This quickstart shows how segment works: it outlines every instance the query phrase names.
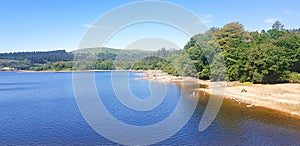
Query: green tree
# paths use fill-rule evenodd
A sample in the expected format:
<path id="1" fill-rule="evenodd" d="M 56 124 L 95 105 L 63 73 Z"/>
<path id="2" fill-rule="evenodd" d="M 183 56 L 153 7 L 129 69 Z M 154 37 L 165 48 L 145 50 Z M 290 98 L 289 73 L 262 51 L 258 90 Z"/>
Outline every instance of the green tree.
<path id="1" fill-rule="evenodd" d="M 282 47 L 279 47 L 272 44 L 261 44 L 256 47 L 252 48 L 250 51 L 249 58 L 249 62 L 251 66 L 252 70 L 252 81 L 255 83 L 271 83 L 284 82 L 288 80 L 289 68 L 289 61 L 286 55 L 286 53 Z"/>
<path id="2" fill-rule="evenodd" d="M 212 80 L 221 79 L 225 78 L 230 81 L 239 81 L 243 82 L 250 81 L 256 83 L 271 83 L 284 82 L 288 81 L 290 72 L 300 72 L 300 34 L 296 31 L 284 31 L 284 25 L 277 21 L 272 27 L 274 28 L 267 31 L 257 32 L 249 32 L 244 30 L 243 25 L 237 22 L 230 23 L 219 29 L 214 28 L 203 34 L 198 34 L 192 37 L 191 39 L 184 48 L 184 52 L 189 54 L 198 71 L 199 78 L 204 78 L 208 76 Z M 222 68 L 219 62 L 221 60 L 222 56 L 213 56 L 221 52 L 225 60 L 226 68 Z M 221 73 L 226 70 L 228 72 L 226 77 L 220 77 Z"/>
<path id="3" fill-rule="evenodd" d="M 274 29 L 280 31 L 284 30 L 284 26 L 281 22 L 277 20 L 278 21 L 274 21 L 276 22 L 272 25 L 272 29 Z"/>

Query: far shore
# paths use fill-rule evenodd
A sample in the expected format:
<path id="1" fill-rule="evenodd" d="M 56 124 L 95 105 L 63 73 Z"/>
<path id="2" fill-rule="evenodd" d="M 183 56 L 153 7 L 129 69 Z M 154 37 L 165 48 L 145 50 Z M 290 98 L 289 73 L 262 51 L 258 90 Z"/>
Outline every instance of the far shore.
<path id="1" fill-rule="evenodd" d="M 298 83 L 269 84 L 245 84 L 237 82 L 227 82 L 223 89 L 219 87 L 220 83 L 215 82 L 211 82 L 207 80 L 201 80 L 193 78 L 187 77 L 177 77 L 169 75 L 161 71 L 157 71 L 144 71 L 146 77 L 142 78 L 139 78 L 139 80 L 147 80 L 156 82 L 169 83 L 177 83 L 184 78 L 189 80 L 193 80 L 195 82 L 199 84 L 199 88 L 194 90 L 198 93 L 204 95 L 212 95 L 221 96 L 228 99 L 232 100 L 240 104 L 245 104 L 245 106 L 249 108 L 257 106 L 275 110 L 283 112 L 292 116 L 300 118 L 300 84 Z M 225 87 L 225 92 L 218 92 L 218 90 L 224 90 Z"/>

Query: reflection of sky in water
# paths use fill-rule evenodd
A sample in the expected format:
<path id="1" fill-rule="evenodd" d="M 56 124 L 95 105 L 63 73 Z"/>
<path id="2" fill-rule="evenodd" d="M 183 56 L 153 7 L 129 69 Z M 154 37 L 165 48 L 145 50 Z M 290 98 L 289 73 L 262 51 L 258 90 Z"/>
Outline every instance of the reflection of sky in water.
<path id="1" fill-rule="evenodd" d="M 79 111 L 74 98 L 72 86 L 72 73 L 24 73 L 0 72 L 0 145 L 9 145 L 13 144 L 20 145 L 60 145 L 78 145 L 82 144 L 91 145 L 103 145 L 114 144 L 96 133 L 85 121 L 82 117 Z M 215 121 L 203 132 L 198 131 L 199 122 L 204 109 L 207 103 L 207 98 L 201 97 L 192 119 L 177 134 L 158 144 L 171 145 L 292 145 L 299 144 L 300 140 L 300 120 L 295 119 L 273 111 L 257 107 L 247 108 L 243 105 L 237 104 L 229 100 L 224 100 L 221 110 L 217 116 Z M 118 119 L 127 123 L 138 125 L 147 125 L 159 122 L 169 115 L 177 104 L 179 91 L 177 86 L 173 84 L 167 86 L 169 90 L 166 98 L 159 107 L 145 113 L 137 112 L 121 105 L 114 97 L 109 86 L 99 86 L 110 80 L 109 73 L 96 73 L 96 78 L 97 88 L 101 91 L 105 91 L 101 97 L 112 115 Z M 133 93 L 138 97 L 145 98 L 150 94 L 149 90 L 145 89 L 148 85 L 148 81 L 138 81 L 133 79 L 138 75 L 130 73 L 130 85 L 133 89 Z M 185 112 L 183 108 L 182 115 Z"/>

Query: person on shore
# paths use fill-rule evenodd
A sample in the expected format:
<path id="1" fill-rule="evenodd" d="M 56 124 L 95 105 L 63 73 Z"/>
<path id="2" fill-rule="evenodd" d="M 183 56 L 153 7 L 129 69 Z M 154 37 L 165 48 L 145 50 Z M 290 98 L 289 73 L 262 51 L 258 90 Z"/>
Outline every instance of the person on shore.
<path id="1" fill-rule="evenodd" d="M 246 93 L 247 91 L 244 87 L 241 91 L 241 93 Z"/>

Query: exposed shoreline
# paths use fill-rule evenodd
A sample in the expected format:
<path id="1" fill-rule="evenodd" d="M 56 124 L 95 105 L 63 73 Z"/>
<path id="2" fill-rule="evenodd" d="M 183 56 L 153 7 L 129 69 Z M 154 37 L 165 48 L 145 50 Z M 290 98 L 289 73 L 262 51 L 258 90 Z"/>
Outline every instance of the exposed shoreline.
<path id="1" fill-rule="evenodd" d="M 292 116 L 300 118 L 300 84 L 295 83 L 273 84 L 250 84 L 248 85 L 236 82 L 228 82 L 225 86 L 225 92 L 222 92 L 223 89 L 214 85 L 217 83 L 188 77 L 186 77 L 190 80 L 192 80 L 200 85 L 201 88 L 197 88 L 196 91 L 200 94 L 213 95 L 222 96 L 227 99 L 233 100 L 239 104 L 245 104 L 249 108 L 259 106 L 257 107 L 262 107 L 282 112 Z M 161 71 L 144 71 L 145 77 L 138 79 L 141 80 L 147 80 L 156 82 L 167 83 L 177 83 L 183 79 L 182 77 L 176 77 L 165 73 Z M 241 92 L 244 88 L 247 92 Z"/>

